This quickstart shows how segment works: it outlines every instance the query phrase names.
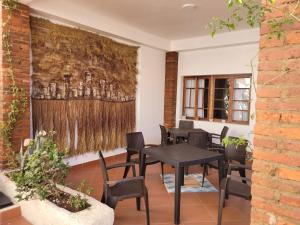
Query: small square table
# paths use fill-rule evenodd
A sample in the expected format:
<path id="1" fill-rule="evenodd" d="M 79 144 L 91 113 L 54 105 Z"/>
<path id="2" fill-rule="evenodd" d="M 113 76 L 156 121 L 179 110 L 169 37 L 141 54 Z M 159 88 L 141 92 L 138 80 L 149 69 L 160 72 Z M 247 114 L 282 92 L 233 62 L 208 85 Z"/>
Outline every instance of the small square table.
<path id="1" fill-rule="evenodd" d="M 214 152 L 203 149 L 185 143 L 181 144 L 178 144 L 166 146 L 153 147 L 142 150 L 141 154 L 140 175 L 145 177 L 145 163 L 146 155 L 148 155 L 167 164 L 171 165 L 175 167 L 175 195 L 174 218 L 174 224 L 180 224 L 180 203 L 181 187 L 184 183 L 184 167 L 188 166 L 204 164 L 210 162 L 218 160 L 219 174 L 219 185 L 224 175 L 223 173 L 224 169 L 223 160 L 224 156 L 218 152 Z"/>
<path id="2" fill-rule="evenodd" d="M 173 143 L 176 144 L 176 141 L 177 137 L 189 138 L 188 137 L 189 132 L 206 132 L 205 130 L 198 128 L 191 129 L 181 128 L 172 128 L 169 130 L 170 132 L 171 137 L 173 137 Z"/>

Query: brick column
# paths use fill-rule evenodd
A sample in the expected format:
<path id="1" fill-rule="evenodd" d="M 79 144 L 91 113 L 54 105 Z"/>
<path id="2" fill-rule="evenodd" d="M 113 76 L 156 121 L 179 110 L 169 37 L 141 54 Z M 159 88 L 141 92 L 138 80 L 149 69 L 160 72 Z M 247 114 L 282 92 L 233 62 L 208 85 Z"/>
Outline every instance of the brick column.
<path id="1" fill-rule="evenodd" d="M 252 178 L 253 182 L 252 189 L 253 198 L 252 203 L 251 225 L 263 224 L 278 225 L 294 225 L 299 224 L 300 218 L 300 23 L 298 22 L 293 25 L 287 27 L 284 37 L 280 40 L 276 38 L 269 40 L 267 36 L 268 32 L 267 20 L 273 18 L 280 18 L 282 15 L 278 13 L 274 13 L 267 16 L 261 28 L 258 81 L 256 111 L 257 113 L 257 122 L 255 128 L 255 132 L 254 145 L 255 145 L 253 166 L 254 172 Z M 278 7 L 291 7 L 296 1 L 283 1 L 277 1 Z"/>
<path id="2" fill-rule="evenodd" d="M 16 83 L 18 87 L 22 87 L 26 90 L 29 102 L 30 78 L 30 36 L 29 13 L 29 8 L 24 5 L 19 5 L 18 9 L 13 12 L 11 32 L 12 43 L 13 47 L 13 62 L 14 72 L 16 79 Z M 7 65 L 5 57 L 2 49 L 1 53 L 1 61 L 0 66 L 1 70 L 0 81 L 0 123 L 6 120 L 9 111 L 10 104 L 13 99 L 10 90 L 10 79 L 7 73 L 8 63 Z M 30 133 L 30 121 L 29 104 L 28 104 L 26 112 L 23 114 L 21 119 L 17 123 L 15 130 L 14 129 L 12 144 L 13 142 L 13 150 L 19 151 L 21 140 L 29 137 Z M 3 161 L 3 154 L 9 150 L 5 148 L 2 138 L 0 140 L 0 168 L 2 167 Z M 6 20 L 7 15 L 7 11 L 2 8 L 1 11 L 1 38 L 2 36 L 2 25 Z M 2 48 L 2 37 L 0 47 Z"/>
<path id="3" fill-rule="evenodd" d="M 167 52 L 166 55 L 166 59 L 165 86 L 164 107 L 164 125 L 169 128 L 171 127 L 175 127 L 176 117 L 176 106 L 177 90 L 177 86 L 178 64 L 178 52 Z"/>

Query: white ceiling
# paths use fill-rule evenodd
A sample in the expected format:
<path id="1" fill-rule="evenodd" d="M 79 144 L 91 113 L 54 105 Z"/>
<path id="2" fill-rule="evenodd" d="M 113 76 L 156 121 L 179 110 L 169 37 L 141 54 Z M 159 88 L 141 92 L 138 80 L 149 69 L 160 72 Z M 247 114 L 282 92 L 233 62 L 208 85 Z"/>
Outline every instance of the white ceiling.
<path id="1" fill-rule="evenodd" d="M 80 5 L 87 9 L 115 19 L 149 33 L 171 40 L 195 37 L 195 36 L 206 35 L 210 32 L 205 28 L 214 16 L 225 17 L 227 12 L 226 7 L 226 0 L 66 0 Z M 183 9 L 182 5 L 188 3 L 194 3 L 196 8 Z"/>
<path id="2" fill-rule="evenodd" d="M 175 40 L 189 38 L 197 36 L 208 35 L 210 30 L 205 29 L 206 25 L 210 22 L 212 17 L 216 16 L 225 18 L 227 13 L 225 0 L 30 0 L 23 0 L 28 3 L 43 2 L 60 3 L 76 5 L 85 11 L 88 11 L 94 14 L 97 14 L 111 18 L 115 20 L 136 28 L 142 31 L 170 40 Z M 183 9 L 182 5 L 188 3 L 194 3 L 196 8 Z M 239 28 L 243 28 L 246 26 L 242 26 Z"/>

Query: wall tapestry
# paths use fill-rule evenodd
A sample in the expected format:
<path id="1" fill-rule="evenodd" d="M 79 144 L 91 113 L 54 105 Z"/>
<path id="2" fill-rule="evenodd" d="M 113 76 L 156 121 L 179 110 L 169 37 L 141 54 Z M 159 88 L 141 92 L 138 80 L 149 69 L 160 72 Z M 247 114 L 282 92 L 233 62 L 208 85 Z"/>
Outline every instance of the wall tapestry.
<path id="1" fill-rule="evenodd" d="M 33 127 L 34 133 L 38 130 L 56 131 L 56 141 L 60 148 L 69 148 L 71 156 L 91 151 L 107 150 L 125 146 L 125 133 L 135 130 L 135 104 L 137 65 L 137 47 L 125 45 L 99 35 L 78 29 L 56 24 L 41 18 L 31 17 L 32 78 L 32 95 Z"/>

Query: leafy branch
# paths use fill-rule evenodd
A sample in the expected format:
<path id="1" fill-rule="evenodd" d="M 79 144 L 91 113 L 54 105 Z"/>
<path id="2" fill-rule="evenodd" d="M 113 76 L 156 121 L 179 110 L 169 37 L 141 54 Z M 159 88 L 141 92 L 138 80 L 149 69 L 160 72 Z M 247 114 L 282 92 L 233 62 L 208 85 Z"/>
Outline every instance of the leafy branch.
<path id="1" fill-rule="evenodd" d="M 2 5 L 8 12 L 7 17 L 3 24 L 3 35 L 2 33 L 3 50 L 8 67 L 6 70 L 7 74 L 10 79 L 10 92 L 13 98 L 11 102 L 9 107 L 9 111 L 7 114 L 7 119 L 1 124 L 0 131 L 0 135 L 2 136 L 4 143 L 7 148 L 11 148 L 12 144 L 11 142 L 13 131 L 19 118 L 21 117 L 22 113 L 26 111 L 27 99 L 26 92 L 23 88 L 19 88 L 16 83 L 13 62 L 14 64 L 13 53 L 13 45 L 11 39 L 11 24 L 13 11 L 18 8 L 18 0 L 3 0 Z"/>
<path id="2" fill-rule="evenodd" d="M 284 25 L 290 25 L 300 20 L 295 14 L 296 10 L 299 6 L 300 0 L 297 0 L 294 8 L 290 10 L 286 7 L 284 8 L 280 8 L 275 6 L 276 0 L 266 0 L 265 4 L 262 4 L 260 0 L 227 0 L 227 7 L 230 12 L 229 18 L 222 19 L 217 17 L 214 17 L 207 27 L 211 30 L 211 35 L 213 36 L 219 31 L 226 30 L 230 31 L 235 30 L 238 25 L 244 20 L 247 24 L 247 25 L 251 27 L 260 26 L 264 19 L 267 13 L 272 13 L 276 10 L 282 13 L 283 17 L 276 19 L 271 19 L 267 22 L 270 27 L 269 38 L 274 37 L 281 38 L 284 32 Z"/>

